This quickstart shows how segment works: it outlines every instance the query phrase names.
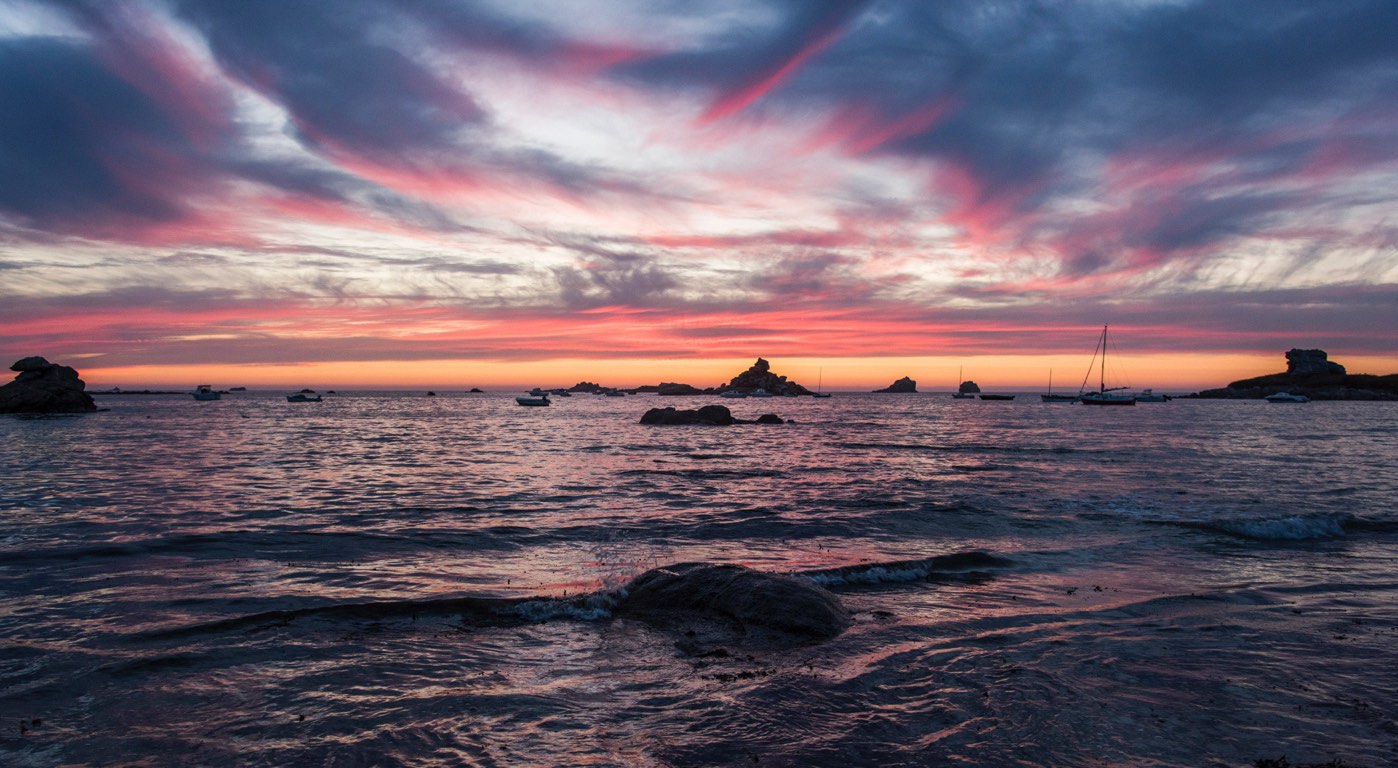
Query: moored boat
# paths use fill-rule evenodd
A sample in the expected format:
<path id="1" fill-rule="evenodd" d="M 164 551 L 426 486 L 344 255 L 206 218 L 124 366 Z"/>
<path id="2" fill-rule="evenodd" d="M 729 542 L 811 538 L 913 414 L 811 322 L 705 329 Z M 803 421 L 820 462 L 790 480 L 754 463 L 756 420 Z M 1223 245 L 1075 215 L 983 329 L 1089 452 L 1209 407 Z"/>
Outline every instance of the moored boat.
<path id="1" fill-rule="evenodd" d="M 538 396 L 533 396 L 531 392 L 531 395 L 521 396 L 515 398 L 517 405 L 524 406 L 546 406 L 550 405 L 550 401 L 546 393 Z"/>
<path id="2" fill-rule="evenodd" d="M 1049 381 L 1048 392 L 1040 395 L 1041 401 L 1047 403 L 1072 403 L 1078 400 L 1077 395 L 1054 394 L 1052 391 L 1052 369 L 1049 370 Z"/>
<path id="3" fill-rule="evenodd" d="M 1106 363 L 1108 326 L 1104 326 L 1098 345 L 1101 353 L 1101 363 L 1099 369 L 1099 389 L 1094 392 L 1080 392 L 1078 396 L 1079 402 L 1085 405 L 1120 406 L 1133 406 L 1137 403 L 1135 396 L 1119 392 L 1127 387 L 1106 388 L 1105 383 L 1105 371 Z M 1088 375 L 1089 378 L 1094 364 L 1090 364 Z M 1093 359 L 1095 364 L 1098 357 L 1095 350 Z"/>
<path id="4" fill-rule="evenodd" d="M 980 394 L 979 397 L 981 400 L 996 401 L 1011 401 L 1015 399 L 1016 395 L 990 394 Z"/>
<path id="5" fill-rule="evenodd" d="M 1171 396 L 1164 394 L 1155 394 L 1151 388 L 1147 388 L 1135 395 L 1136 402 L 1167 402 L 1171 400 Z"/>
<path id="6" fill-rule="evenodd" d="M 215 401 L 221 399 L 221 393 L 213 389 L 211 385 L 206 384 L 196 385 L 196 389 L 191 392 L 193 399 L 197 401 Z"/>
<path id="7" fill-rule="evenodd" d="M 1268 403 L 1306 403 L 1310 402 L 1310 398 L 1304 395 L 1281 392 L 1263 397 Z"/>
<path id="8" fill-rule="evenodd" d="M 294 393 L 286 396 L 287 401 L 294 403 L 317 402 L 322 402 L 322 397 L 318 394 L 311 395 L 304 393 Z"/>

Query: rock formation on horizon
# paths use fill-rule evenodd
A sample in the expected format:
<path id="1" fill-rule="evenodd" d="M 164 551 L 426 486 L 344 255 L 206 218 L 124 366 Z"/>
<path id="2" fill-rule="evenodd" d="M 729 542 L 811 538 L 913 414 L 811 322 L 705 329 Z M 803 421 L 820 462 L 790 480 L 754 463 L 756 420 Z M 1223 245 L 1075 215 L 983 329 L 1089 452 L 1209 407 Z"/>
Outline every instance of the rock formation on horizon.
<path id="1" fill-rule="evenodd" d="M 78 413 L 92 412 L 98 410 L 91 396 L 85 392 L 85 385 L 74 368 L 51 363 L 41 356 L 30 356 L 17 361 L 9 368 L 19 373 L 15 380 L 0 387 L 0 412 L 13 414 Z"/>
<path id="2" fill-rule="evenodd" d="M 794 382 L 788 381 L 786 376 L 776 375 L 770 371 L 770 364 L 765 359 L 760 358 L 746 371 L 736 376 L 728 383 L 719 387 L 718 392 L 734 390 L 750 393 L 758 389 L 762 389 L 774 395 L 810 395 L 811 391 Z"/>
<path id="3" fill-rule="evenodd" d="M 705 391 L 688 384 L 678 383 L 662 382 L 657 386 L 656 391 L 659 396 L 689 396 L 705 394 Z"/>
<path id="4" fill-rule="evenodd" d="M 1233 382 L 1226 387 L 1201 391 L 1191 396 L 1203 399 L 1260 399 L 1272 394 L 1285 393 L 1304 395 L 1312 400 L 1398 400 L 1398 373 L 1381 376 L 1366 374 L 1349 374 L 1342 365 L 1328 361 L 1328 355 L 1321 349 L 1292 349 L 1286 353 L 1287 371 Z"/>
<path id="5" fill-rule="evenodd" d="M 973 380 L 965 380 L 959 386 L 958 393 L 967 394 L 976 394 L 981 392 L 980 388 Z"/>
<path id="6" fill-rule="evenodd" d="M 569 393 L 580 392 L 599 394 L 605 392 L 607 389 L 598 384 L 586 381 L 582 381 L 567 390 Z"/>
<path id="7" fill-rule="evenodd" d="M 1346 369 L 1340 364 L 1328 361 L 1328 356 L 1325 351 L 1318 349 L 1303 350 L 1298 348 L 1293 348 L 1285 354 L 1288 363 L 1287 374 L 1292 376 L 1329 375 L 1345 375 Z"/>
<path id="8" fill-rule="evenodd" d="M 895 381 L 887 387 L 882 389 L 874 390 L 873 393 L 917 393 L 916 381 L 906 376 Z"/>

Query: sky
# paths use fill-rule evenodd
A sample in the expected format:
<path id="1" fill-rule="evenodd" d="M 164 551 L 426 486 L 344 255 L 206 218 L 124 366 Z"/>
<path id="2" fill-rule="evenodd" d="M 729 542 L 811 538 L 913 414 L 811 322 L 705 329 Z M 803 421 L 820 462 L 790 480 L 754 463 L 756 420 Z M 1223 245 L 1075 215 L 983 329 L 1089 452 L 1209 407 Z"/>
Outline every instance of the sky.
<path id="1" fill-rule="evenodd" d="M 1200 387 L 1284 369 L 1286 349 L 1320 347 L 1354 372 L 1398 372 L 1398 4 L 1391 0 L 1057 1 L 706 2 L 601 0 L 75 1 L 0 0 L 0 358 L 37 354 L 78 368 L 90 384 L 422 386 L 721 383 L 764 356 L 777 372 L 828 388 L 882 386 L 905 374 L 935 389 L 971 377 L 989 389 L 1069 381 L 1084 375 L 1102 325 L 1110 324 L 1115 358 L 1136 386 Z"/>

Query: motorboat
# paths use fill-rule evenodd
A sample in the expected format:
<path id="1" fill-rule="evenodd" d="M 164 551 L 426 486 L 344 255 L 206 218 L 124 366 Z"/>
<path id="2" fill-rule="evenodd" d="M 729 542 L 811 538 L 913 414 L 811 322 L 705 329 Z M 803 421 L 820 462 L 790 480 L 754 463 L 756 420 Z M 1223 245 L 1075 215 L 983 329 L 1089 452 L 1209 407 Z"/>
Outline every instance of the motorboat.
<path id="1" fill-rule="evenodd" d="M 994 401 L 1011 401 L 1015 399 L 1016 395 L 990 394 L 980 394 L 979 397 L 981 400 Z"/>
<path id="2" fill-rule="evenodd" d="M 758 388 L 752 392 L 750 396 L 754 398 L 768 398 L 773 397 L 773 394 L 762 388 Z"/>
<path id="3" fill-rule="evenodd" d="M 748 393 L 737 390 L 727 390 L 720 393 L 720 397 L 730 399 L 748 398 Z"/>
<path id="4" fill-rule="evenodd" d="M 1164 394 L 1155 394 L 1151 388 L 1147 388 L 1135 395 L 1136 402 L 1167 402 L 1171 400 L 1171 396 Z"/>
<path id="5" fill-rule="evenodd" d="M 1268 403 L 1305 403 L 1310 402 L 1310 398 L 1304 395 L 1281 392 L 1264 397 Z"/>
<path id="6" fill-rule="evenodd" d="M 1101 361 L 1099 369 L 1099 389 L 1094 392 L 1080 392 L 1078 397 L 1080 402 L 1085 405 L 1122 406 L 1133 406 L 1137 403 L 1134 395 L 1119 393 L 1127 387 L 1119 387 L 1109 388 L 1105 387 L 1105 371 L 1106 363 L 1108 326 L 1104 325 L 1098 344 L 1098 348 L 1094 353 L 1093 362 L 1089 366 L 1088 377 L 1097 360 L 1097 351 L 1101 352 Z"/>
<path id="7" fill-rule="evenodd" d="M 538 396 L 533 396 L 531 392 L 531 395 L 521 396 L 515 398 L 517 405 L 524 406 L 550 406 L 550 401 L 546 393 Z"/>
<path id="8" fill-rule="evenodd" d="M 205 384 L 198 385 L 191 393 L 194 400 L 199 401 L 215 401 L 221 399 L 221 392 L 214 390 L 211 385 Z"/>
<path id="9" fill-rule="evenodd" d="M 286 396 L 287 401 L 294 403 L 317 402 L 322 402 L 322 397 L 318 394 L 294 393 Z"/>

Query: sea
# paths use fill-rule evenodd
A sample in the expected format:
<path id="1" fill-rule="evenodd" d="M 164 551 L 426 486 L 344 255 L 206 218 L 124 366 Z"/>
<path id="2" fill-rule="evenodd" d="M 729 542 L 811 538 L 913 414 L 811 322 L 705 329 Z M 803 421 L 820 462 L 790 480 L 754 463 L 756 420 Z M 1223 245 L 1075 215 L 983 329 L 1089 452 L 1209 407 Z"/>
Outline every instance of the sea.
<path id="1" fill-rule="evenodd" d="M 1398 403 L 1184 400 L 1115 409 L 1041 403 L 1033 392 L 1003 403 L 932 394 L 746 399 L 571 396 L 546 407 L 518 407 L 510 393 L 340 392 L 319 403 L 289 403 L 282 392 L 234 392 L 213 403 L 181 395 L 96 395 L 101 412 L 72 417 L 0 417 L 0 766 L 1145 766 L 1398 765 Z M 731 563 L 820 585 L 850 612 L 851 626 L 833 639 L 780 646 L 734 642 L 699 653 L 672 629 L 612 611 L 637 574 L 684 562 Z M 772 412 L 786 425 L 642 426 L 647 408 L 723 404 L 745 419 Z"/>

